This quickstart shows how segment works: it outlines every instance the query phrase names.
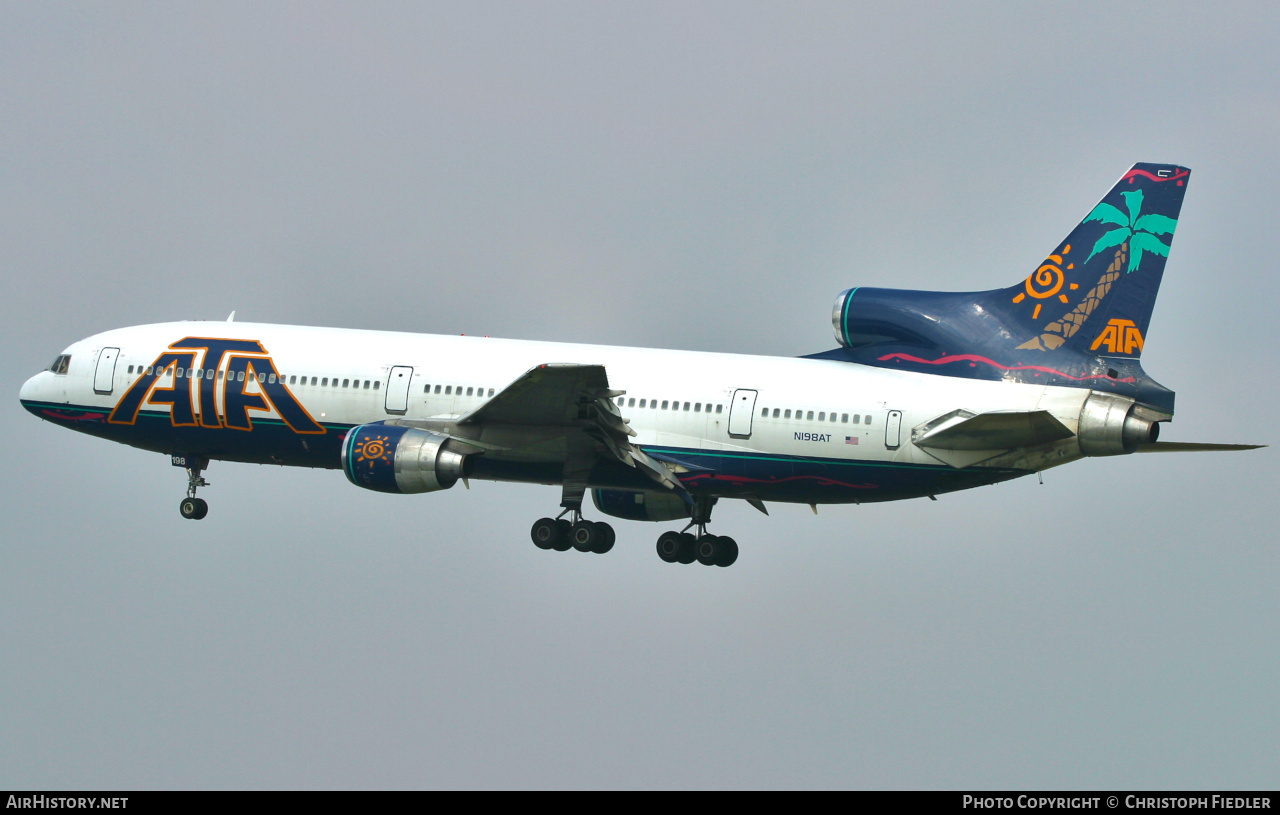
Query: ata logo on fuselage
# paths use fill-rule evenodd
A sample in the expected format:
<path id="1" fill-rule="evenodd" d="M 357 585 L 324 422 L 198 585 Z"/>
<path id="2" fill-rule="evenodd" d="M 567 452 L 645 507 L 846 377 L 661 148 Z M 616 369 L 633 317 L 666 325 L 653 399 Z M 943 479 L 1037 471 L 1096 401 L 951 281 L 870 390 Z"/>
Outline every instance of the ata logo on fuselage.
<path id="1" fill-rule="evenodd" d="M 314 420 L 287 387 L 266 350 L 259 341 L 188 337 L 170 344 L 124 394 L 108 418 L 111 424 L 133 425 L 144 404 L 170 406 L 171 424 L 176 427 L 228 428 L 247 431 L 252 430 L 250 411 L 275 412 L 295 433 L 323 434 L 327 431 Z"/>
<path id="2" fill-rule="evenodd" d="M 1132 320 L 1118 319 L 1111 319 L 1091 345 L 1090 350 L 1098 351 L 1100 347 L 1105 346 L 1108 353 L 1129 355 L 1142 350 L 1144 340 L 1140 331 Z"/>

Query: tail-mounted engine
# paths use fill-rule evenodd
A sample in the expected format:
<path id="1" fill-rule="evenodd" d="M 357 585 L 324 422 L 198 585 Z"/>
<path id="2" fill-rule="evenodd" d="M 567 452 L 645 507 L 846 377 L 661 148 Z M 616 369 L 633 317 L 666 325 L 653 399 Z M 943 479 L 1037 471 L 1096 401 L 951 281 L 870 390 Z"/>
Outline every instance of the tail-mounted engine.
<path id="1" fill-rule="evenodd" d="M 1142 444 L 1155 443 L 1159 434 L 1159 426 L 1156 417 L 1141 415 L 1147 412 L 1133 400 L 1094 391 L 1086 400 L 1081 411 L 1077 433 L 1080 450 L 1086 456 L 1105 456 L 1132 453 Z"/>
<path id="2" fill-rule="evenodd" d="M 467 454 L 458 451 L 456 442 L 445 436 L 420 429 L 380 424 L 366 424 L 350 429 L 342 445 L 342 468 L 349 480 L 358 486 L 377 491 L 406 494 L 427 492 L 450 488 L 461 478 L 467 476 Z"/>

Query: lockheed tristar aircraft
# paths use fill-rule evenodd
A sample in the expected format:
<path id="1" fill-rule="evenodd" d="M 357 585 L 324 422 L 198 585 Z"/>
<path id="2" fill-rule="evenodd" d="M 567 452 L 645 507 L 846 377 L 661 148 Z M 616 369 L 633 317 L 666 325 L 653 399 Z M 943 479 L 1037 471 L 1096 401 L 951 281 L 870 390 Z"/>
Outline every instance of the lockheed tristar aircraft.
<path id="1" fill-rule="evenodd" d="M 183 517 L 205 518 L 208 504 L 196 494 L 211 459 L 339 469 L 358 487 L 401 495 L 447 489 L 460 480 L 483 479 L 561 485 L 560 514 L 534 522 L 531 537 L 539 548 L 604 553 L 614 545 L 613 528 L 581 515 L 587 490 L 599 512 L 623 519 L 688 523 L 657 538 L 658 555 L 667 562 L 730 566 L 739 554 L 734 539 L 706 533 L 718 500 L 741 498 L 766 514 L 766 502 L 857 503 L 919 498 L 1010 480 L 1086 457 L 1144 452 L 1247 449 L 1256 445 L 1158 443 L 1159 424 L 1173 419 L 1175 394 L 1146 375 L 1139 361 L 1190 172 L 1175 165 L 1136 164 L 1026 278 L 1005 289 L 960 294 L 856 287 L 838 295 L 832 317 L 838 348 L 801 359 L 233 322 L 176 322 L 111 330 L 74 343 L 21 388 L 21 402 L 33 415 L 69 428 L 167 455 L 189 475 Z"/>

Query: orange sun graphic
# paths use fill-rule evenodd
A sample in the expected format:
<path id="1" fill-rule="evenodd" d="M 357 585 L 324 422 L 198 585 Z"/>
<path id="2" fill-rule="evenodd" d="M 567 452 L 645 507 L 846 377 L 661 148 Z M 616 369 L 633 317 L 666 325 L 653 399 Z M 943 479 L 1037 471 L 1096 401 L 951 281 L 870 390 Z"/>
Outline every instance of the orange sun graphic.
<path id="1" fill-rule="evenodd" d="M 357 462 L 369 461 L 369 465 L 372 469 L 379 460 L 385 463 L 391 463 L 390 450 L 387 444 L 390 436 L 380 436 L 370 437 L 366 436 L 354 447 L 353 451 L 358 454 Z"/>
<path id="2" fill-rule="evenodd" d="M 1011 302 L 1020 303 L 1029 295 L 1039 301 L 1056 295 L 1063 304 L 1070 302 L 1068 296 L 1061 292 L 1065 282 L 1065 277 L 1063 269 L 1064 260 L 1071 250 L 1071 246 L 1066 244 L 1059 254 L 1050 255 L 1038 269 L 1027 277 L 1025 284 L 1025 292 L 1019 292 Z M 1038 319 L 1043 304 L 1037 302 L 1031 319 Z M 1069 290 L 1079 289 L 1078 283 L 1069 283 Z M 1068 263 L 1064 269 L 1069 270 L 1074 269 L 1074 264 Z"/>

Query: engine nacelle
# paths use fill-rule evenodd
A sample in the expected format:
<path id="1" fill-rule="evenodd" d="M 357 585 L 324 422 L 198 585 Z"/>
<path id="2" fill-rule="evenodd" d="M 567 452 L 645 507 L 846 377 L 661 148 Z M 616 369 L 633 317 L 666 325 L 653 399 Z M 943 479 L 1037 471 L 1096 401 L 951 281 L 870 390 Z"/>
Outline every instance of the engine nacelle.
<path id="1" fill-rule="evenodd" d="M 691 517 L 688 505 L 678 495 L 653 491 L 636 492 L 606 489 L 592 489 L 592 500 L 598 510 L 609 515 L 629 520 L 663 522 Z"/>
<path id="2" fill-rule="evenodd" d="M 351 482 L 363 488 L 385 492 L 406 494 L 427 492 L 450 488 L 466 474 L 466 454 L 453 449 L 455 442 L 447 437 L 420 429 L 385 424 L 367 424 L 351 428 L 344 440 L 341 454 L 343 471 Z"/>
<path id="3" fill-rule="evenodd" d="M 1077 433 L 1080 450 L 1086 456 L 1103 456 L 1133 453 L 1140 444 L 1156 442 L 1159 433 L 1158 423 L 1135 414 L 1135 401 L 1122 397 L 1092 391 L 1081 411 Z"/>

